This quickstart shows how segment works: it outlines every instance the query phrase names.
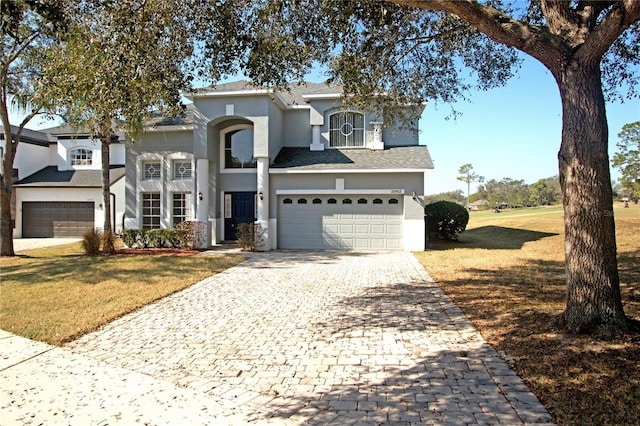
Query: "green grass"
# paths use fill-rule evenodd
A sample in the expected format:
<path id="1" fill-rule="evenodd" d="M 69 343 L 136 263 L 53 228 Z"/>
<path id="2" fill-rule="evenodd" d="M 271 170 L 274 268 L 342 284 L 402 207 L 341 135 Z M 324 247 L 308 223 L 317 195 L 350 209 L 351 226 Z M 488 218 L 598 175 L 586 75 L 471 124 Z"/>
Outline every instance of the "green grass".
<path id="1" fill-rule="evenodd" d="M 89 257 L 82 255 L 80 243 L 29 251 L 18 257 L 0 259 L 0 327 L 15 334 L 57 345 L 72 340 L 140 307 L 187 287 L 238 263 L 243 258 L 228 256 L 180 256 L 122 255 Z"/>
<path id="2" fill-rule="evenodd" d="M 508 355 L 512 366 L 550 411 L 558 424 L 640 424 L 640 344 L 631 340 L 632 336 L 623 336 L 610 340 L 598 340 L 588 336 L 566 334 L 555 325 L 565 305 L 563 220 L 561 207 L 505 210 L 501 213 L 472 212 L 468 228 L 460 237 L 460 242 L 435 243 L 430 251 L 415 254 L 449 296 L 464 312 L 491 345 Z M 616 206 L 615 211 L 619 267 L 624 308 L 628 316 L 640 319 L 640 243 L 640 204 L 626 209 Z"/>

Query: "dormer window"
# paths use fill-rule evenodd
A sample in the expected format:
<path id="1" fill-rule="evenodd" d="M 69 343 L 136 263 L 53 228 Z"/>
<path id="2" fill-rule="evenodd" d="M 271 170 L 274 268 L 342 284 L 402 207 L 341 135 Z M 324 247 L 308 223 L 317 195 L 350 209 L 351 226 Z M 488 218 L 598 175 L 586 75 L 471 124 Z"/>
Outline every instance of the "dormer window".
<path id="1" fill-rule="evenodd" d="M 348 111 L 333 114 L 329 116 L 329 146 L 332 148 L 361 148 L 365 147 L 365 135 L 364 114 Z"/>
<path id="2" fill-rule="evenodd" d="M 70 152 L 71 166 L 88 166 L 92 165 L 93 151 L 88 149 L 80 148 L 82 149 L 76 149 Z"/>

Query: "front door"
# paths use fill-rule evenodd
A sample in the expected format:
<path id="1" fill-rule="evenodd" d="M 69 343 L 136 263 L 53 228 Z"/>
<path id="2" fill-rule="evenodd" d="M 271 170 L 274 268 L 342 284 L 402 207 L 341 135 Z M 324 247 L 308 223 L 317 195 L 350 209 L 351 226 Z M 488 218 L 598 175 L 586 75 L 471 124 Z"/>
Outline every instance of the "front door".
<path id="1" fill-rule="evenodd" d="M 230 200 L 225 200 L 225 229 L 224 240 L 237 240 L 237 226 L 242 223 L 252 223 L 256 221 L 255 212 L 255 192 L 235 192 L 231 193 L 226 193 L 224 197 L 230 197 Z"/>

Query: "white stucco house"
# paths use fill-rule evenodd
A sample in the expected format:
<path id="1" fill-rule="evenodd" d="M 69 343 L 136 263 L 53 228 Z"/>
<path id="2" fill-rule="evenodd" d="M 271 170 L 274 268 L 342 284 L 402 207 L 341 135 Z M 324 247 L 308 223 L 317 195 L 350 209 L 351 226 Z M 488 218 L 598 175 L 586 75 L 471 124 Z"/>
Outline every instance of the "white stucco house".
<path id="1" fill-rule="evenodd" d="M 102 228 L 105 214 L 111 214 L 113 226 L 117 233 L 122 229 L 124 208 L 125 143 L 122 135 L 114 136 L 110 152 L 110 170 L 112 202 L 112 212 L 105 212 L 102 203 L 100 142 L 91 139 L 90 135 L 75 132 L 68 126 L 59 126 L 38 131 L 27 130 L 23 132 L 14 163 L 15 180 L 14 227 L 14 238 L 81 237 L 87 231 L 94 228 Z M 5 139 L 1 139 L 0 147 L 4 148 Z"/>
<path id="2" fill-rule="evenodd" d="M 169 228 L 182 221 L 193 220 L 206 224 L 208 246 L 234 240 L 239 223 L 256 222 L 264 234 L 261 249 L 335 249 L 424 250 L 425 235 L 422 199 L 426 173 L 434 168 L 427 147 L 418 143 L 417 121 L 414 129 L 404 129 L 394 123 L 385 123 L 372 113 L 342 108 L 339 87 L 315 83 L 291 86 L 288 90 L 279 91 L 252 86 L 242 81 L 199 90 L 187 96 L 192 101 L 184 117 L 177 119 L 158 118 L 150 123 L 141 141 L 126 144 L 126 163 L 124 228 Z"/>

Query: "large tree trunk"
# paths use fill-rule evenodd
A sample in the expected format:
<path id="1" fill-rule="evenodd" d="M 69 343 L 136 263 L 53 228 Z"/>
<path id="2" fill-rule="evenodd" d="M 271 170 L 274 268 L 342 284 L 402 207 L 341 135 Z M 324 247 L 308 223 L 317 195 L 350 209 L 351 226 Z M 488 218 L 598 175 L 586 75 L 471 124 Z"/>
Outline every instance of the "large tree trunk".
<path id="1" fill-rule="evenodd" d="M 621 300 L 616 254 L 615 228 L 608 153 L 608 131 L 600 69 L 597 63 L 590 67 L 576 61 L 569 60 L 567 64 L 556 77 L 560 90 L 563 114 L 562 142 L 558 156 L 560 181 L 563 194 L 565 239 L 567 297 L 566 308 L 562 317 L 565 327 L 571 332 L 591 332 L 599 328 L 610 331 L 627 329 L 627 322 Z"/>
<path id="2" fill-rule="evenodd" d="M 2 159 L 3 165 L 2 172 L 2 178 L 0 182 L 0 256 L 14 256 L 13 233 L 13 220 L 11 212 L 11 204 L 13 189 L 13 164 L 15 156 L 17 143 L 13 142 L 11 127 L 9 122 L 7 109 L 5 108 L 1 111 L 4 136 L 5 137 L 4 152 Z"/>

